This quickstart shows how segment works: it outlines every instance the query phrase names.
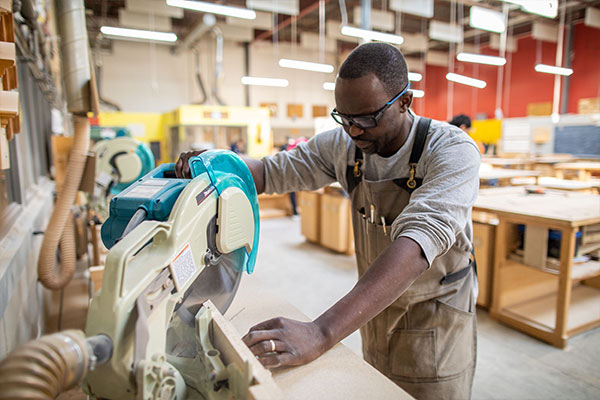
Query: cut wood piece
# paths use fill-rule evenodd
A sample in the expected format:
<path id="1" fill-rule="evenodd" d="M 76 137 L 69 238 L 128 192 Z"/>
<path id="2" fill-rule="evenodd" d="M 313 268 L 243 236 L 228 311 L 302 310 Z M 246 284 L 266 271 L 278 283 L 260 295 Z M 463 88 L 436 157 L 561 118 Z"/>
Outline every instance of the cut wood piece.
<path id="1" fill-rule="evenodd" d="M 15 47 L 14 43 L 6 42 L 0 42 L 0 77 L 2 77 L 7 69 L 13 67 L 15 64 L 16 56 Z"/>
<path id="2" fill-rule="evenodd" d="M 530 224 L 528 224 L 525 229 L 524 252 L 524 260 L 525 264 L 541 268 L 546 268 L 548 242 L 548 229 L 542 226 Z"/>
<path id="3" fill-rule="evenodd" d="M 0 0 L 0 14 L 10 14 L 12 11 L 12 0 Z"/>
<path id="4" fill-rule="evenodd" d="M 225 365 L 232 364 L 238 365 L 241 371 L 245 370 L 245 365 L 249 365 L 253 377 L 250 387 L 250 399 L 262 400 L 283 399 L 283 394 L 276 384 L 271 374 L 257 359 L 246 345 L 242 342 L 240 333 L 230 324 L 209 300 L 203 305 L 211 311 L 212 323 L 212 331 L 211 340 L 214 347 L 219 350 L 222 361 Z"/>

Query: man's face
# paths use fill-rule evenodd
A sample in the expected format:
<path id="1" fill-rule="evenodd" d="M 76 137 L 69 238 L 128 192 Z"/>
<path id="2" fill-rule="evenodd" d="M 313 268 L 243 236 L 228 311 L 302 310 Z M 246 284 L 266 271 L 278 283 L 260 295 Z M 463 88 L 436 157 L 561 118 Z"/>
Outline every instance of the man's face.
<path id="1" fill-rule="evenodd" d="M 397 151 L 403 142 L 401 130 L 404 115 L 410 105 L 411 95 L 407 93 L 396 101 L 382 114 L 375 127 L 362 129 L 354 125 L 343 125 L 344 130 L 349 134 L 359 149 L 368 154 L 376 153 L 383 157 L 389 157 Z M 356 116 L 375 113 L 392 99 L 379 79 L 373 73 L 356 79 L 337 79 L 335 91 L 336 111 L 343 115 Z"/>

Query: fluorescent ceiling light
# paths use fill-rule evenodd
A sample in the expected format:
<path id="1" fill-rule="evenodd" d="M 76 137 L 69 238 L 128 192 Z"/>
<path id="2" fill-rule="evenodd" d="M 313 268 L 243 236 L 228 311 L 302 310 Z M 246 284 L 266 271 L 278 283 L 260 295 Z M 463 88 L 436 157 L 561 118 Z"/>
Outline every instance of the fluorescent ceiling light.
<path id="1" fill-rule="evenodd" d="M 386 42 L 399 45 L 403 43 L 405 39 L 401 36 L 369 30 L 362 29 L 345 25 L 341 29 L 341 33 L 346 36 L 361 38 L 367 40 Z"/>
<path id="2" fill-rule="evenodd" d="M 542 16 L 549 18 L 555 18 L 558 14 L 558 0 L 543 0 L 545 1 L 537 0 L 502 0 L 502 1 L 514 4 L 519 5 L 523 11 Z"/>
<path id="3" fill-rule="evenodd" d="M 420 98 L 424 97 L 424 92 L 423 90 L 411 89 L 408 91 L 412 92 L 414 98 Z"/>
<path id="4" fill-rule="evenodd" d="M 482 80 L 476 79 L 453 73 L 449 73 L 446 75 L 446 79 L 450 81 L 462 84 L 479 88 L 485 88 L 486 86 L 486 82 Z"/>
<path id="5" fill-rule="evenodd" d="M 542 64 L 538 64 L 534 67 L 537 72 L 540 72 L 547 73 L 566 76 L 570 76 L 573 72 L 573 69 L 554 66 Z"/>
<path id="6" fill-rule="evenodd" d="M 492 32 L 501 33 L 506 30 L 506 23 L 504 13 L 485 8 L 474 6 L 470 7 L 470 14 L 469 23 L 470 27 Z"/>
<path id="7" fill-rule="evenodd" d="M 167 0 L 167 5 L 201 12 L 223 15 L 228 16 L 245 19 L 256 19 L 256 13 L 252 10 L 244 8 L 227 6 L 211 3 L 199 1 L 179 0 Z"/>
<path id="8" fill-rule="evenodd" d="M 502 66 L 506 64 L 506 59 L 503 57 L 484 55 L 471 53 L 461 52 L 457 55 L 457 60 L 467 62 L 483 64 L 491 65 Z"/>
<path id="9" fill-rule="evenodd" d="M 334 66 L 327 64 L 316 63 L 282 58 L 279 61 L 279 66 L 286 68 L 298 69 L 303 70 L 319 72 L 330 73 L 334 71 Z"/>
<path id="10" fill-rule="evenodd" d="M 419 73 L 412 72 L 408 72 L 408 77 L 409 81 L 411 81 L 418 82 L 422 80 L 422 75 Z"/>
<path id="11" fill-rule="evenodd" d="M 335 82 L 324 82 L 323 85 L 323 89 L 331 91 L 335 90 Z"/>
<path id="12" fill-rule="evenodd" d="M 247 85 L 269 86 L 276 87 L 287 87 L 289 83 L 287 79 L 267 78 L 245 76 L 241 78 L 242 84 Z"/>
<path id="13" fill-rule="evenodd" d="M 178 40 L 176 34 L 169 32 L 162 32 L 143 30 L 123 28 L 113 27 L 107 26 L 103 26 L 99 29 L 103 34 L 108 36 L 112 36 L 116 38 L 131 39 L 146 40 L 168 42 L 174 42 Z"/>

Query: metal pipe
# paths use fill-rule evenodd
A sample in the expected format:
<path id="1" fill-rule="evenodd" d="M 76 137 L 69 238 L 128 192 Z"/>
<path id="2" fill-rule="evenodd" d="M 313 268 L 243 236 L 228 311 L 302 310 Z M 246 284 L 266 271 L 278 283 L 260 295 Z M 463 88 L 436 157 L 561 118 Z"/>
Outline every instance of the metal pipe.
<path id="1" fill-rule="evenodd" d="M 250 54 L 249 56 L 250 50 L 250 44 L 249 42 L 245 42 L 243 43 L 244 53 L 244 66 L 245 76 L 250 76 Z M 248 108 L 250 105 L 250 98 L 249 85 L 244 85 L 245 104 Z"/>
<path id="2" fill-rule="evenodd" d="M 565 14 L 565 10 L 563 7 L 560 11 L 559 29 L 558 34 L 558 39 L 555 62 L 555 66 L 562 66 L 562 60 L 564 40 Z M 552 111 L 552 119 L 554 123 L 558 122 L 559 114 L 560 95 L 561 87 L 561 75 L 555 75 L 554 84 L 553 100 Z"/>
<path id="3" fill-rule="evenodd" d="M 566 45 L 563 56 L 566 68 L 571 68 L 572 62 L 573 52 L 572 54 L 575 33 L 571 10 L 569 9 L 567 12 L 567 19 L 569 23 L 566 24 Z M 563 79 L 564 86 L 563 90 L 561 94 L 561 114 L 568 114 L 568 107 L 570 87 L 570 76 L 565 76 Z"/>
<path id="4" fill-rule="evenodd" d="M 87 30 L 85 20 L 85 8 L 82 0 L 65 0 L 55 2 L 57 19 L 61 41 L 62 66 L 68 110 L 73 113 L 85 114 L 91 109 L 90 94 L 90 83 L 91 77 Z"/>
<path id="5" fill-rule="evenodd" d="M 218 88 L 219 80 L 222 74 L 223 68 L 223 35 L 220 29 L 216 27 L 212 27 L 212 31 L 215 35 L 216 42 L 215 63 L 215 68 L 214 83 L 212 89 L 212 95 L 219 105 L 225 105 L 218 93 Z"/>

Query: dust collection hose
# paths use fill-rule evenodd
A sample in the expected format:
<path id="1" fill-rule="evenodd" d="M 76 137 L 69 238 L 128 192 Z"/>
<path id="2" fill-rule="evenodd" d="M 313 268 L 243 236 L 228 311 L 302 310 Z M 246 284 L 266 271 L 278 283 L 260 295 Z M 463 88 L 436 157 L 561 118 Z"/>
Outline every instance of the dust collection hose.
<path id="1" fill-rule="evenodd" d="M 105 335 L 99 335 L 86 339 L 84 333 L 78 330 L 70 330 L 52 334 L 29 342 L 10 353 L 0 364 L 0 400 L 9 399 L 54 399 L 62 392 L 79 385 L 89 370 L 108 361 L 112 355 L 113 345 L 109 337 Z"/>
<path id="2" fill-rule="evenodd" d="M 75 132 L 73 146 L 71 151 L 67 169 L 68 173 L 58 195 L 54 210 L 45 232 L 38 262 L 38 274 L 40 282 L 47 288 L 56 290 L 65 287 L 73 276 L 75 269 L 75 235 L 73 225 L 73 217 L 71 209 L 74 203 L 84 169 L 90 142 L 89 129 L 89 120 L 85 117 L 73 115 Z M 59 271 L 55 271 L 55 259 L 59 241 L 61 245 L 61 267 Z"/>

